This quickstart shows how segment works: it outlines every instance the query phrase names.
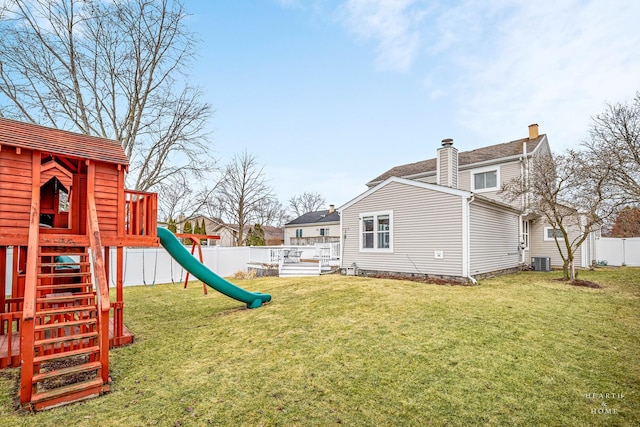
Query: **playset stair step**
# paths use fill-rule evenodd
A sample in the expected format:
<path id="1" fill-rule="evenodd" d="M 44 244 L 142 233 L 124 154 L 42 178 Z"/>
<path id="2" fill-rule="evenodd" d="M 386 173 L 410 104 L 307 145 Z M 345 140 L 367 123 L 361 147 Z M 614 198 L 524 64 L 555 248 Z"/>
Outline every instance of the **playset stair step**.
<path id="1" fill-rule="evenodd" d="M 49 308 L 40 310 L 35 314 L 38 316 L 47 316 L 57 314 L 61 314 L 79 312 L 85 311 L 90 312 L 96 312 L 98 308 L 94 305 L 73 305 L 71 306 L 60 307 L 54 308 Z"/>
<path id="2" fill-rule="evenodd" d="M 91 275 L 91 272 L 87 271 L 88 272 L 84 272 L 62 273 L 38 273 L 37 277 L 40 278 L 51 278 L 72 277 L 87 277 Z"/>
<path id="3" fill-rule="evenodd" d="M 69 321 L 64 322 L 48 323 L 35 326 L 35 331 L 45 331 L 51 329 L 61 328 L 65 327 L 74 328 L 72 327 L 88 326 L 92 325 L 93 326 L 97 325 L 97 318 L 88 318 L 88 319 Z"/>
<path id="4" fill-rule="evenodd" d="M 88 252 L 83 250 L 76 250 L 78 251 L 71 250 L 67 247 L 59 247 L 59 250 L 55 250 L 48 246 L 41 246 L 40 253 L 41 256 L 88 256 Z"/>
<path id="5" fill-rule="evenodd" d="M 101 369 L 102 367 L 101 363 L 97 361 L 59 369 L 36 374 L 33 375 L 32 380 L 34 384 L 38 382 L 44 381 L 49 379 L 63 376 L 68 375 L 77 374 Z"/>
<path id="6" fill-rule="evenodd" d="M 52 267 L 71 266 L 79 266 L 77 267 L 83 266 L 87 267 L 91 264 L 89 262 L 85 262 L 80 261 L 76 262 L 51 262 L 39 263 L 38 266 L 41 267 Z"/>
<path id="7" fill-rule="evenodd" d="M 98 337 L 98 332 L 96 331 L 91 332 L 76 334 L 67 335 L 58 337 L 42 339 L 43 340 L 36 340 L 34 343 L 35 346 L 40 346 L 53 345 L 72 341 L 76 341 L 93 339 Z"/>
<path id="8" fill-rule="evenodd" d="M 81 283 L 65 283 L 59 284 L 61 283 L 51 284 L 38 284 L 37 289 L 40 290 L 48 290 L 63 289 L 76 288 L 89 287 L 93 288 L 93 283 L 89 282 L 83 282 Z"/>
<path id="9" fill-rule="evenodd" d="M 75 356 L 79 356 L 99 353 L 101 347 L 97 346 L 88 347 L 69 351 L 67 351 L 38 356 L 34 356 L 34 364 L 39 363 L 71 357 Z"/>
<path id="10" fill-rule="evenodd" d="M 39 410 L 53 407 L 97 396 L 103 393 L 103 382 L 101 378 L 94 379 L 65 386 L 39 393 L 34 393 L 31 398 L 31 405 L 35 410 Z M 58 398 L 64 398 L 64 400 L 57 401 Z"/>
<path id="11" fill-rule="evenodd" d="M 65 293 L 56 294 L 55 292 L 51 294 L 47 294 L 46 296 L 37 298 L 36 301 L 37 303 L 50 304 L 57 304 L 69 302 L 74 302 L 80 300 L 92 299 L 95 297 L 95 293 L 75 293 L 71 294 Z"/>

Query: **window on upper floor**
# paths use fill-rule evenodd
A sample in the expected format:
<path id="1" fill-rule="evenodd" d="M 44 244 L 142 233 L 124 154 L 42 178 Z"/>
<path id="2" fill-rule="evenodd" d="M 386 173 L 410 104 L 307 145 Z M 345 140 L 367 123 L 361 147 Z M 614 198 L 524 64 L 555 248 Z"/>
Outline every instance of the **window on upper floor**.
<path id="1" fill-rule="evenodd" d="M 301 229 L 296 229 L 296 238 L 300 238 L 304 237 L 302 235 L 303 230 Z"/>
<path id="2" fill-rule="evenodd" d="M 385 212 L 366 213 L 360 215 L 360 251 L 377 251 L 392 252 L 392 231 L 393 211 L 383 211 Z"/>
<path id="3" fill-rule="evenodd" d="M 319 229 L 320 233 L 320 236 L 329 236 L 330 234 L 330 228 L 321 228 Z"/>
<path id="4" fill-rule="evenodd" d="M 495 191 L 499 189 L 499 167 L 491 167 L 487 168 L 477 169 L 472 172 L 472 191 L 480 192 L 485 191 Z"/>

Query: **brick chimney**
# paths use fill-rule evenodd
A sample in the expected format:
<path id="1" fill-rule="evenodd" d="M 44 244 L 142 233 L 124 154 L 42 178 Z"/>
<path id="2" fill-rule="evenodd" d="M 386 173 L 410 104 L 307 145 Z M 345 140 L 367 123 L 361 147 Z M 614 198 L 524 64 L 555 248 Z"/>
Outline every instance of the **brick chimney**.
<path id="1" fill-rule="evenodd" d="M 453 145 L 453 139 L 448 138 L 441 141 L 442 147 L 437 150 L 437 184 L 453 188 L 457 188 L 458 172 L 458 150 Z"/>
<path id="2" fill-rule="evenodd" d="M 529 140 L 532 140 L 538 138 L 539 135 L 538 124 L 532 124 L 528 126 L 529 132 Z"/>

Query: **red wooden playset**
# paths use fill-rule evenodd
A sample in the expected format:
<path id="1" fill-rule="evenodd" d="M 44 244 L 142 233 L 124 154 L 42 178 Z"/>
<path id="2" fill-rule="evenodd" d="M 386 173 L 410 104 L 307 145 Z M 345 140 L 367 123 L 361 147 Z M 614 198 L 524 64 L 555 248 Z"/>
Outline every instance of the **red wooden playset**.
<path id="1" fill-rule="evenodd" d="M 150 247 L 159 245 L 157 233 L 157 194 L 125 190 L 124 181 L 128 160 L 119 142 L 0 118 L 0 288 L 0 368 L 21 366 L 20 402 L 24 407 L 39 410 L 102 394 L 109 389 L 108 347 L 129 344 L 134 338 L 123 324 L 123 247 Z M 109 298 L 109 279 L 116 283 L 114 301 Z M 115 277 L 109 278 L 109 266 L 112 261 L 115 265 Z M 115 247 L 116 260 L 109 260 L 110 247 Z"/>

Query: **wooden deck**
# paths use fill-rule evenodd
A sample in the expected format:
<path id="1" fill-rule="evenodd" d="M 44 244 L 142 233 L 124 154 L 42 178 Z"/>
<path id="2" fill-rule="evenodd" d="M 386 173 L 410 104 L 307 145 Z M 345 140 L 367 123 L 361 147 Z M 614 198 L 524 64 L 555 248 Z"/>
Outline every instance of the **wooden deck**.
<path id="1" fill-rule="evenodd" d="M 20 366 L 20 338 L 19 333 L 15 333 L 11 338 L 11 343 L 9 343 L 8 335 L 0 335 L 0 369 Z M 121 337 L 118 345 L 114 345 L 113 338 L 113 329 L 114 331 L 113 319 L 110 319 L 109 332 L 109 340 L 110 348 L 130 344 L 134 341 L 134 335 L 123 325 L 123 337 Z M 11 349 L 11 359 L 10 364 L 8 356 L 9 346 Z"/>

